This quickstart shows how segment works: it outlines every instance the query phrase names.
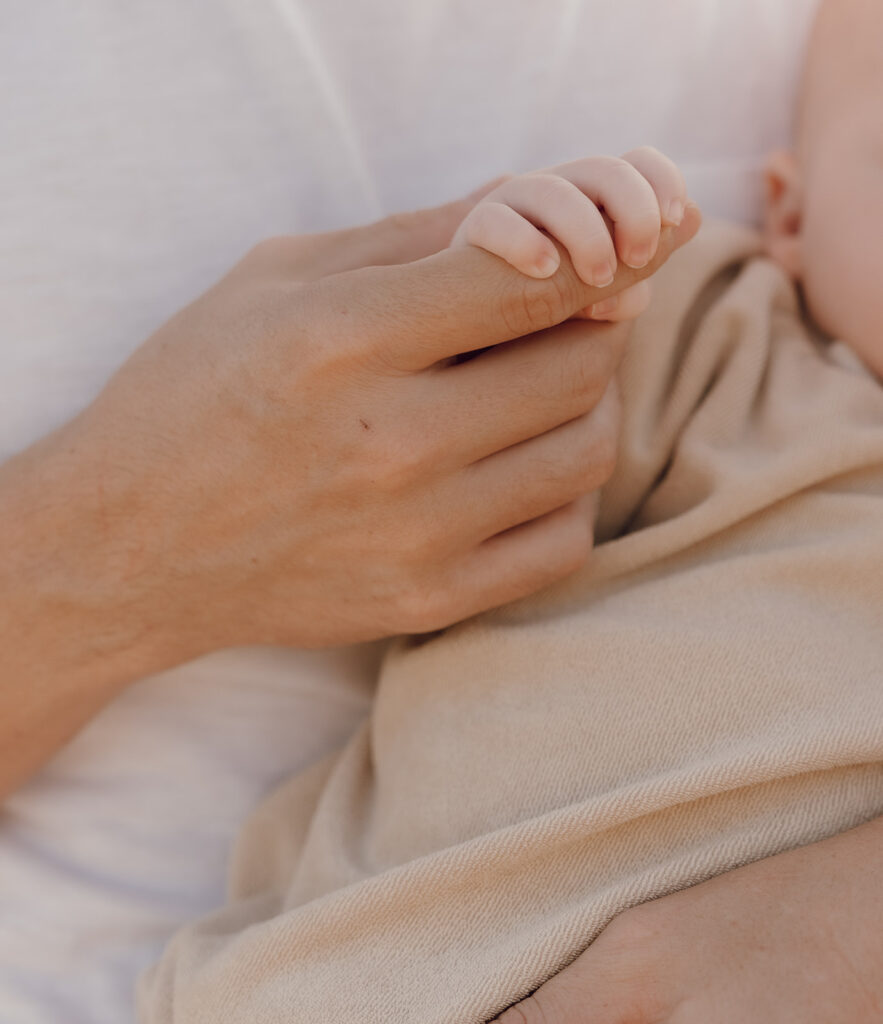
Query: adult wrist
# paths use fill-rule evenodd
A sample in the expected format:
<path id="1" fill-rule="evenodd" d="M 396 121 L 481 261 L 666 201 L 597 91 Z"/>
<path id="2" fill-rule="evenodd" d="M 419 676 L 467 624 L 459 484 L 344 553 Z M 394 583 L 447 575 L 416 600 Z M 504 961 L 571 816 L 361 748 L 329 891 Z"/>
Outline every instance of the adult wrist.
<path id="1" fill-rule="evenodd" d="M 7 665 L 13 664 L 19 677 L 38 685 L 57 686 L 60 690 L 87 688 L 105 700 L 134 680 L 187 659 L 188 654 L 150 593 L 150 583 L 138 561 L 138 543 L 117 493 L 121 487 L 90 449 L 75 420 L 0 466 L 0 522 L 5 552 L 0 568 L 0 626 Z M 126 467 L 117 467 L 118 476 L 125 477 Z"/>

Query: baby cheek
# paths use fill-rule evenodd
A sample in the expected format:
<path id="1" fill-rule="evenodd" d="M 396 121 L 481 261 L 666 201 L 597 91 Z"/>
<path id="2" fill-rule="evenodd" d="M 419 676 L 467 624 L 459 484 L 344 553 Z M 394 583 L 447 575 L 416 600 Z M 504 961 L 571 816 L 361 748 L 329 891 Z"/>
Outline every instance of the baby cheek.
<path id="1" fill-rule="evenodd" d="M 878 189 L 879 195 L 871 197 L 868 189 L 853 188 L 826 195 L 824 202 L 806 210 L 803 237 L 803 287 L 808 307 L 819 326 L 829 335 L 848 344 L 872 370 L 883 377 L 883 215 L 883 188 Z"/>

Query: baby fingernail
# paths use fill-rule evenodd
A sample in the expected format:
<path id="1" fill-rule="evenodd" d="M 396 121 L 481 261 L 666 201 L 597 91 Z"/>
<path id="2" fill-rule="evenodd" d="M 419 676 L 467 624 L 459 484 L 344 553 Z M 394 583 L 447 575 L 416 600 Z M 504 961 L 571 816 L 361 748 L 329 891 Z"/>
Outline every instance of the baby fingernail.
<path id="1" fill-rule="evenodd" d="M 592 267 L 589 283 L 593 286 L 599 288 L 607 287 L 613 282 L 615 275 L 615 265 L 609 260 Z"/>
<path id="2" fill-rule="evenodd" d="M 557 255 L 553 256 L 546 254 L 538 259 L 535 265 L 538 278 L 547 278 L 551 276 L 558 270 L 560 263 L 560 259 Z"/>
<path id="3" fill-rule="evenodd" d="M 619 296 L 612 296 L 593 305 L 590 309 L 590 315 L 595 318 L 603 317 L 613 312 L 617 307 L 619 303 Z"/>
<path id="4" fill-rule="evenodd" d="M 649 262 L 651 257 L 652 249 L 650 245 L 635 246 L 630 250 L 625 261 L 627 265 L 634 269 L 640 269 L 646 266 Z"/>
<path id="5" fill-rule="evenodd" d="M 666 215 L 667 222 L 675 226 L 680 225 L 683 219 L 685 211 L 684 203 L 679 199 L 674 199 L 669 204 Z"/>

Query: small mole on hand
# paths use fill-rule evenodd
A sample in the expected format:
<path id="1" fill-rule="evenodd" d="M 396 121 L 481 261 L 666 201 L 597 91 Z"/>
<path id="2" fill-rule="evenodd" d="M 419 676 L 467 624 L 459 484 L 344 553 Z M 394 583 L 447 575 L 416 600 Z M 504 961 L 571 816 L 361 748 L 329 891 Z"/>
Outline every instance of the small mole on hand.
<path id="1" fill-rule="evenodd" d="M 365 420 L 360 418 L 360 422 L 365 430 L 369 430 L 370 429 L 370 425 Z"/>

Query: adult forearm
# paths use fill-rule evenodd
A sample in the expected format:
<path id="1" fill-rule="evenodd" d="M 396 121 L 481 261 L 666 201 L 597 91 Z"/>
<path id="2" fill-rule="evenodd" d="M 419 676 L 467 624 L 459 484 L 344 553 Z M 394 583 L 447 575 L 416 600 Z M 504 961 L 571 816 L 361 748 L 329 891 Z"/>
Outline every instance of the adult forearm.
<path id="1" fill-rule="evenodd" d="M 81 450 L 75 424 L 56 432 L 0 467 L 0 722 L 0 799 L 33 773 L 104 705 L 129 683 L 186 657 L 146 615 L 137 580 L 126 574 L 136 564 L 130 554 L 133 544 L 120 487 L 118 466 L 114 484 L 103 478 L 99 460 Z"/>

